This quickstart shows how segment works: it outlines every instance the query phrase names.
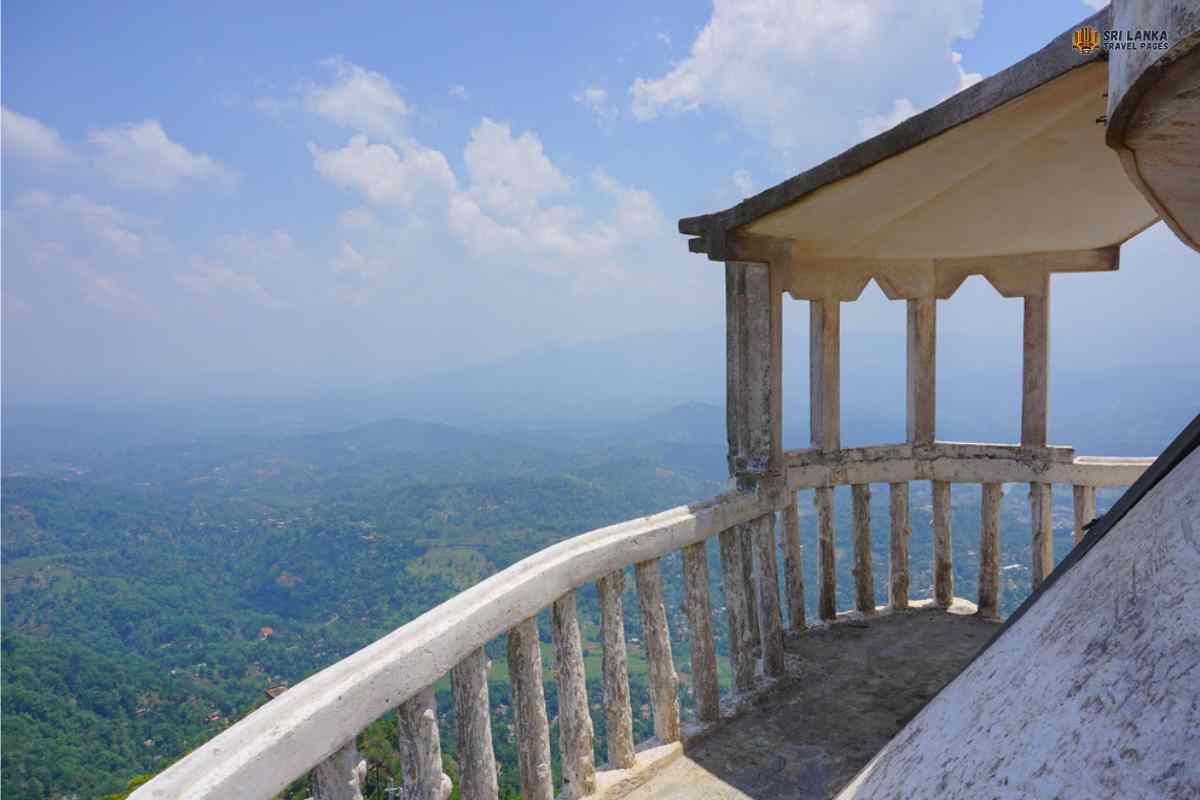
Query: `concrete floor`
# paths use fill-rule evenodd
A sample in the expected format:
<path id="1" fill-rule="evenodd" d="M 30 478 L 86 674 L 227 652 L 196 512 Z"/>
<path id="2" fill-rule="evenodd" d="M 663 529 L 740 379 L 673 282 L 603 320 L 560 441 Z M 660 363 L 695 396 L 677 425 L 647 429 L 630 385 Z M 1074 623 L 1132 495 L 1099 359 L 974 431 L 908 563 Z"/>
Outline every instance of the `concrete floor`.
<path id="1" fill-rule="evenodd" d="M 843 621 L 824 629 L 814 629 L 787 640 L 787 678 L 755 701 L 753 709 L 724 724 L 709 735 L 689 742 L 683 757 L 627 797 L 642 800 L 725 800 L 734 798 L 811 799 L 832 797 L 950 680 L 998 629 L 998 624 L 970 615 L 933 610 L 917 610 L 878 616 L 867 622 Z M 967 603 L 954 609 L 964 611 Z"/>

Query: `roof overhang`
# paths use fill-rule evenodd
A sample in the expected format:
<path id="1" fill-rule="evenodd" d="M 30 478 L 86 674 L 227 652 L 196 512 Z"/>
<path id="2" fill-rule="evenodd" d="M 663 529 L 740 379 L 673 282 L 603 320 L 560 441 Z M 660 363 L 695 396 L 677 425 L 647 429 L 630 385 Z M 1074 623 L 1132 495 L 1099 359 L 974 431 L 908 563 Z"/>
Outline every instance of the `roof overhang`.
<path id="1" fill-rule="evenodd" d="M 770 260 L 766 254 L 789 256 L 794 284 L 844 279 L 850 286 L 834 291 L 822 289 L 823 296 L 852 295 L 855 282 L 907 270 L 939 285 L 938 296 L 948 296 L 967 274 L 984 274 L 1003 263 L 1008 274 L 1024 265 L 1040 272 L 1116 269 L 1116 247 L 1157 220 L 1159 216 L 1127 178 L 1118 155 L 1105 144 L 1105 122 L 1108 70 L 1100 50 L 1084 57 L 1073 50 L 1070 30 L 1032 56 L 822 164 L 721 212 L 680 220 L 679 231 L 696 237 L 688 246 L 714 260 Z M 1107 28 L 1107 9 L 1080 23 Z M 807 296 L 801 285 L 792 294 Z"/>

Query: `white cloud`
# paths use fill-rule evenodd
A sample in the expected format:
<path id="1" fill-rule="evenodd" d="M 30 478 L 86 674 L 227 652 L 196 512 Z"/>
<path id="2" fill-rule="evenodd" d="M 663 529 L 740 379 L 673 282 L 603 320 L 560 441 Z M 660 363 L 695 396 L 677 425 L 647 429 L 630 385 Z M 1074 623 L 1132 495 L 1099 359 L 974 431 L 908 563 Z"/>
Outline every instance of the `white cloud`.
<path id="1" fill-rule="evenodd" d="M 1109 4 L 1110 0 L 1082 0 L 1082 4 L 1096 11 L 1101 10 Z"/>
<path id="2" fill-rule="evenodd" d="M 334 70 L 335 82 L 329 85 L 310 84 L 304 87 L 304 103 L 307 110 L 348 128 L 392 141 L 402 139 L 405 122 L 412 109 L 382 74 L 368 70 L 340 58 L 333 58 L 323 62 Z"/>
<path id="3" fill-rule="evenodd" d="M 273 296 L 263 287 L 255 276 L 247 272 L 236 271 L 224 264 L 201 257 L 194 257 L 191 262 L 191 269 L 187 272 L 177 273 L 174 277 L 177 283 L 192 292 L 203 295 L 210 295 L 222 292 L 226 292 L 241 296 L 262 307 L 274 310 L 282 308 L 284 304 Z"/>
<path id="4" fill-rule="evenodd" d="M 5 152 L 46 163 L 56 163 L 70 160 L 74 157 L 57 132 L 38 121 L 5 107 L 0 107 L 0 139 Z"/>
<path id="5" fill-rule="evenodd" d="M 842 0 L 836 3 L 814 0 L 716 0 L 711 18 L 693 42 L 688 55 L 658 78 L 637 78 L 630 89 L 633 115 L 643 121 L 667 112 L 686 112 L 708 107 L 721 109 L 735 115 L 748 129 L 783 151 L 809 144 L 832 150 L 855 137 L 854 117 L 845 113 L 843 97 L 854 96 L 869 109 L 911 94 L 912 86 L 946 84 L 955 74 L 949 43 L 973 35 L 981 18 L 981 0 L 931 0 L 915 4 L 907 0 Z"/>
<path id="6" fill-rule="evenodd" d="M 268 286 L 293 286 L 305 268 L 311 266 L 308 259 L 291 235 L 279 229 L 265 234 L 243 233 L 223 235 L 216 240 L 209 256 L 194 256 L 188 260 L 189 269 L 173 274 L 174 282 L 195 294 L 220 298 L 224 295 L 234 295 L 262 308 L 276 310 L 291 306 Z"/>
<path id="7" fill-rule="evenodd" d="M 505 217 L 526 215 L 545 197 L 565 192 L 572 186 L 570 180 L 554 166 L 544 152 L 540 139 L 529 130 L 514 138 L 510 127 L 485 117 L 473 131 L 464 152 L 464 157 L 470 182 L 470 193 L 482 206 Z"/>
<path id="8" fill-rule="evenodd" d="M 171 140 L 157 120 L 146 121 L 90 132 L 87 140 L 98 149 L 97 163 L 118 185 L 164 191 L 172 189 L 183 179 L 214 180 L 227 183 L 234 180 L 234 174 L 208 155 L 193 153 L 183 146 Z"/>
<path id="9" fill-rule="evenodd" d="M 15 287 L 29 306 L 38 309 L 42 319 L 58 319 L 73 302 L 101 309 L 111 315 L 128 319 L 155 320 L 161 316 L 156 306 L 141 294 L 144 282 L 135 276 L 147 273 L 166 252 L 164 241 L 153 233 L 154 223 L 112 206 L 96 202 L 80 194 L 60 195 L 44 190 L 30 190 L 19 195 L 14 203 L 4 209 L 6 292 Z M 78 294 L 62 292 L 69 287 Z M 138 288 L 129 286 L 132 279 Z"/>
<path id="10" fill-rule="evenodd" d="M 254 99 L 253 104 L 256 109 L 267 116 L 278 117 L 287 111 L 295 107 L 295 100 L 283 100 L 273 97 L 265 96 Z"/>
<path id="11" fill-rule="evenodd" d="M 469 94 L 465 86 L 460 84 L 451 86 L 448 93 L 451 97 L 455 97 L 465 101 L 469 101 Z"/>
<path id="12" fill-rule="evenodd" d="M 549 158 L 539 137 L 532 130 L 515 134 L 511 126 L 485 117 L 475 126 L 463 151 L 464 176 L 457 176 L 443 153 L 402 134 L 387 142 L 372 142 L 367 135 L 379 125 L 365 119 L 346 122 L 357 130 L 345 147 L 329 150 L 310 142 L 315 171 L 328 181 L 361 194 L 366 206 L 343 213 L 338 221 L 345 234 L 366 240 L 343 241 L 331 263 L 344 291 L 354 302 L 362 302 L 371 287 L 389 273 L 398 239 L 414 234 L 459 244 L 468 250 L 473 263 L 485 269 L 499 266 L 557 274 L 615 275 L 611 260 L 619 250 L 657 236 L 672 239 L 671 230 L 648 191 L 623 185 L 599 170 L 593 173 L 591 198 L 580 197 L 580 187 Z M 611 209 L 599 216 L 583 209 L 587 198 Z M 600 89 L 589 96 L 599 104 L 608 98 Z M 347 72 L 356 72 L 355 65 L 341 64 Z"/>
<path id="13" fill-rule="evenodd" d="M 384 275 L 395 266 L 395 254 L 380 255 L 358 247 L 347 241 L 342 241 L 337 254 L 332 260 L 333 272 L 338 283 L 337 290 L 340 297 L 351 305 L 360 306 L 365 305 L 372 296 L 376 285 Z"/>
<path id="14" fill-rule="evenodd" d="M 738 169 L 733 173 L 732 180 L 734 186 L 740 194 L 742 198 L 748 197 L 752 193 L 753 185 L 752 179 L 750 173 L 744 169 Z"/>
<path id="15" fill-rule="evenodd" d="M 961 53 L 955 51 L 951 51 L 951 57 L 959 76 L 959 83 L 957 88 L 954 93 L 961 91 L 977 83 L 983 79 L 983 75 L 977 72 L 967 73 L 962 66 L 962 57 Z"/>
<path id="16" fill-rule="evenodd" d="M 343 241 L 336 256 L 333 260 L 334 272 L 340 275 L 351 275 L 361 278 L 371 278 L 381 273 L 385 268 L 383 263 L 378 260 L 366 256 L 350 243 Z"/>
<path id="17" fill-rule="evenodd" d="M 408 208 L 439 200 L 455 189 L 455 177 L 444 156 L 438 151 L 409 142 L 396 148 L 390 145 L 369 143 L 365 135 L 355 134 L 344 148 L 327 152 L 314 144 L 309 145 L 317 172 L 331 183 L 360 191 L 372 204 L 394 204 Z"/>
<path id="18" fill-rule="evenodd" d="M 139 257 L 143 251 L 144 237 L 134 229 L 145 228 L 148 223 L 140 218 L 111 206 L 94 202 L 79 194 L 61 197 L 42 190 L 33 190 L 21 196 L 18 202 L 21 207 L 46 215 L 52 222 L 68 225 L 85 233 L 88 237 L 105 245 L 117 254 L 128 257 Z"/>
<path id="19" fill-rule="evenodd" d="M 669 48 L 672 46 L 672 39 L 669 34 L 664 32 L 660 32 L 656 34 L 656 39 L 662 43 Z"/>
<path id="20" fill-rule="evenodd" d="M 595 170 L 593 177 L 598 189 L 614 200 L 617 235 L 631 239 L 645 239 L 670 231 L 670 226 L 659 209 L 649 191 L 623 185 L 609 176 L 601 170 Z"/>
<path id="21" fill-rule="evenodd" d="M 159 312 L 137 292 L 124 285 L 119 277 L 108 275 L 101 275 L 86 273 L 81 276 L 81 288 L 85 302 L 119 316 L 141 319 L 159 319 Z"/>
<path id="22" fill-rule="evenodd" d="M 887 114 L 870 116 L 859 121 L 860 139 L 864 140 L 894 127 L 915 114 L 919 110 L 908 97 L 902 97 L 893 101 L 892 111 Z M 981 81 L 983 77 L 981 73 L 968 73 L 962 66 L 962 54 L 951 50 L 951 60 L 955 68 L 958 78 L 957 86 L 948 94 L 935 101 L 939 103 Z"/>
<path id="23" fill-rule="evenodd" d="M 603 126 L 610 124 L 615 121 L 619 114 L 618 108 L 609 102 L 607 90 L 597 87 L 588 87 L 573 95 L 573 100 L 591 110 L 596 119 L 597 123 Z"/>
<path id="24" fill-rule="evenodd" d="M 379 221 L 377 215 L 368 207 L 363 206 L 348 210 L 344 212 L 339 216 L 338 221 L 340 227 L 353 229 L 361 229 L 372 228 L 378 225 Z"/>
<path id="25" fill-rule="evenodd" d="M 887 114 L 871 116 L 864 119 L 860 122 L 860 138 L 865 140 L 894 127 L 906 119 L 914 115 L 917 110 L 909 98 L 899 98 L 893 102 L 892 110 Z"/>

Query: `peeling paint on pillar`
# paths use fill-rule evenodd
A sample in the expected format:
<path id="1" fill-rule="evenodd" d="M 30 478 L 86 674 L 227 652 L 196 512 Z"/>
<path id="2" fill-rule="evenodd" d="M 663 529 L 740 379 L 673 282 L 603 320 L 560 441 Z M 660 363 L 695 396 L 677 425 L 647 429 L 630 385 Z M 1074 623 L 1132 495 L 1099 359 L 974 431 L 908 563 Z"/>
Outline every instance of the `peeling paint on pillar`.
<path id="1" fill-rule="evenodd" d="M 819 618 L 827 621 L 836 618 L 836 556 L 834 542 L 833 491 L 832 487 L 818 487 L 813 494 L 818 518 L 819 576 L 820 581 L 819 600 Z"/>
<path id="2" fill-rule="evenodd" d="M 1078 545 L 1082 540 L 1086 532 L 1084 527 L 1096 518 L 1096 494 L 1095 487 L 1090 486 L 1076 485 L 1073 489 L 1074 523 L 1073 544 Z"/>
<path id="3" fill-rule="evenodd" d="M 456 721 L 457 747 L 460 781 L 460 795 L 463 800 L 495 800 L 498 796 L 498 779 L 493 747 L 487 677 L 491 664 L 481 647 L 472 653 L 455 667 L 451 674 Z"/>
<path id="4" fill-rule="evenodd" d="M 542 680 L 542 661 L 536 617 L 530 617 L 509 631 L 507 656 L 517 736 L 518 764 L 520 773 L 521 795 L 524 800 L 554 800 L 549 733 Z"/>
<path id="5" fill-rule="evenodd" d="M 426 687 L 400 706 L 397 711 L 397 727 L 399 748 L 404 777 L 404 788 L 409 795 L 417 800 L 447 800 L 452 790 L 451 780 L 442 771 L 442 759 L 436 713 L 436 698 L 433 685 Z"/>
<path id="6" fill-rule="evenodd" d="M 718 677 L 709 593 L 709 576 L 706 543 L 700 542 L 683 549 L 684 601 L 690 629 L 691 653 L 691 674 L 699 719 L 703 722 L 715 722 L 720 718 Z"/>
<path id="7" fill-rule="evenodd" d="M 604 642 L 603 661 L 604 700 L 609 768 L 628 769 L 635 764 L 626 643 L 624 633 L 624 617 L 621 597 L 625 586 L 624 570 L 618 570 L 598 579 L 597 585 L 601 606 L 601 623 Z"/>
<path id="8" fill-rule="evenodd" d="M 792 492 L 791 500 L 784 512 L 785 574 L 785 583 L 789 612 L 789 629 L 793 631 L 803 631 L 806 627 L 806 617 L 804 579 L 803 574 L 803 559 L 799 528 L 799 516 L 796 495 Z"/>
<path id="9" fill-rule="evenodd" d="M 366 775 L 366 762 L 361 757 L 353 740 L 337 751 L 313 770 L 312 777 L 312 786 L 315 800 L 363 800 L 361 787 Z"/>
<path id="10" fill-rule="evenodd" d="M 658 559 L 637 563 L 635 573 L 647 657 L 650 697 L 653 710 L 655 735 L 662 745 L 680 740 L 680 713 L 677 690 L 678 683 L 670 646 L 670 638 Z"/>
<path id="11" fill-rule="evenodd" d="M 742 555 L 737 528 L 731 528 L 720 532 L 719 539 L 723 590 L 726 608 L 730 653 L 733 670 L 733 689 L 735 693 L 753 690 L 756 680 L 756 667 L 748 622 L 750 610 L 747 598 L 749 587 L 744 580 L 742 568 Z"/>
<path id="12" fill-rule="evenodd" d="M 562 800 L 573 800 L 593 793 L 596 789 L 595 766 L 593 750 L 593 726 L 588 707 L 587 687 L 574 592 L 570 592 L 554 603 L 551 611 L 558 679 L 560 749 L 563 787 Z"/>
<path id="13" fill-rule="evenodd" d="M 908 607 L 909 593 L 909 548 L 908 543 L 911 532 L 909 513 L 909 485 L 906 481 L 889 483 L 890 530 L 889 606 L 895 609 L 904 609 Z"/>
<path id="14" fill-rule="evenodd" d="M 872 564 L 870 513 L 870 488 L 868 484 L 854 484 L 852 488 L 853 503 L 854 553 L 855 562 L 854 571 L 857 610 L 866 615 L 875 614 L 875 593 Z"/>
<path id="15" fill-rule="evenodd" d="M 1031 483 L 1029 487 L 1029 500 L 1032 528 L 1032 541 L 1031 545 L 1032 557 L 1031 569 L 1033 589 L 1037 589 L 1054 568 L 1052 528 L 1051 484 Z"/>
<path id="16" fill-rule="evenodd" d="M 948 608 L 953 601 L 954 584 L 952 548 L 952 536 L 950 510 L 950 483 L 943 481 L 932 481 L 933 516 L 933 557 L 934 595 L 937 605 Z"/>
<path id="17" fill-rule="evenodd" d="M 784 668 L 783 628 L 779 597 L 779 581 L 776 557 L 775 514 L 771 513 L 752 521 L 749 525 L 754 539 L 757 580 L 757 604 L 760 621 L 760 641 L 762 649 L 763 671 L 767 676 L 777 677 L 783 674 Z"/>
<path id="18" fill-rule="evenodd" d="M 997 618 L 1000 598 L 999 564 L 1000 554 L 999 539 L 1001 499 L 1003 495 L 1001 483 L 986 483 L 982 485 L 981 510 L 980 559 L 978 587 L 978 613 L 985 617 Z"/>
<path id="19" fill-rule="evenodd" d="M 762 643 L 759 615 L 759 605 L 757 592 L 753 589 L 757 583 L 754 553 L 754 529 L 752 521 L 736 527 L 738 542 L 741 552 L 741 578 L 746 588 L 744 603 L 746 607 L 746 625 L 751 646 L 756 649 L 760 648 Z"/>

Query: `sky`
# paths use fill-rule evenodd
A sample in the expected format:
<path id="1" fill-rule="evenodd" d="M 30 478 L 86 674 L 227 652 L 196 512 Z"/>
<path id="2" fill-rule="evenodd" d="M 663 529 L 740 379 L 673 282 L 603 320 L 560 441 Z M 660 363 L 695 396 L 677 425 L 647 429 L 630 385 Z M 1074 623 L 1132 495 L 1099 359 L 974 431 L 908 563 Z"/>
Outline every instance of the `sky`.
<path id="1" fill-rule="evenodd" d="M 99 394 L 134 397 L 225 385 L 232 391 L 303 391 L 471 367 L 540 348 L 723 325 L 723 270 L 688 252 L 677 219 L 722 208 L 807 168 L 1029 54 L 1092 12 L 1096 4 L 1070 0 L 796 0 L 723 0 L 717 3 L 483 4 L 8 3 L 2 22 L 3 388 L 6 401 L 80 400 Z M 1196 356 L 1179 338 L 1200 335 L 1193 306 L 1200 287 L 1200 259 L 1158 225 L 1124 246 L 1121 273 L 1054 278 L 1052 353 L 1100 369 L 1151 354 L 1168 366 Z M 940 309 L 939 338 L 945 348 L 958 334 L 1011 336 L 1020 308 L 974 278 Z M 903 335 L 903 309 L 872 286 L 843 311 L 844 337 L 860 332 Z M 789 330 L 803 330 L 808 313 L 797 302 L 787 311 Z"/>

